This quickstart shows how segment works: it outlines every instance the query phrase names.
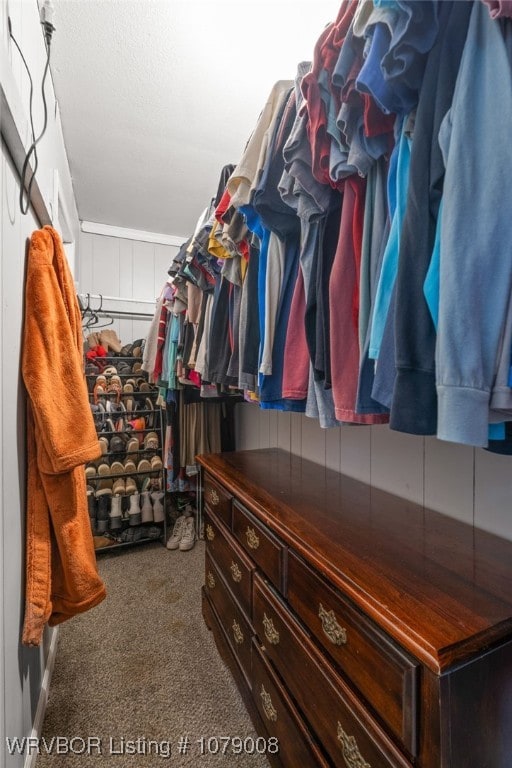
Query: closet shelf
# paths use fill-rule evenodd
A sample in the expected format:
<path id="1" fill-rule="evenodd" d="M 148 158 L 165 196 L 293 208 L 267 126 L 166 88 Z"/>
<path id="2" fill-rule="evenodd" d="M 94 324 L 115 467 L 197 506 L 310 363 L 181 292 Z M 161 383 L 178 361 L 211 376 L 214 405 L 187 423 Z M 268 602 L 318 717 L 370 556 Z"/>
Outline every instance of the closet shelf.
<path id="1" fill-rule="evenodd" d="M 119 541 L 113 540 L 111 545 L 104 546 L 96 548 L 95 553 L 112 551 L 132 546 L 136 546 L 147 543 L 161 543 L 161 539 L 151 538 L 147 537 L 132 541 Z M 163 523 L 141 523 L 140 526 L 147 526 L 151 525 L 160 527 Z"/>
<path id="2" fill-rule="evenodd" d="M 117 435 L 126 434 L 135 436 L 138 434 L 149 432 L 155 432 L 160 433 L 160 427 L 147 427 L 143 429 L 134 429 L 130 428 L 122 430 L 97 430 L 98 437 L 110 435 Z M 134 413 L 140 413 L 142 416 L 142 411 Z"/>
<path id="3" fill-rule="evenodd" d="M 146 476 L 151 477 L 154 479 L 161 475 L 163 467 L 159 469 L 118 473 L 111 473 L 100 475 L 96 474 L 93 476 L 87 476 L 87 482 L 95 482 L 99 480 L 133 477 L 137 477 Z"/>

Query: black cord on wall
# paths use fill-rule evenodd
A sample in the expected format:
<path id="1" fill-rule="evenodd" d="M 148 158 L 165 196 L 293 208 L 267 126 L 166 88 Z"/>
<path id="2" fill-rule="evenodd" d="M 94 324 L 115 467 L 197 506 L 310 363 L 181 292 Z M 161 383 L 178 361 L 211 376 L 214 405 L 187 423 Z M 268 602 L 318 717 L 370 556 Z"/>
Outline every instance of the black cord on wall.
<path id="1" fill-rule="evenodd" d="M 42 23 L 44 34 L 47 54 L 45 67 L 41 84 L 41 88 L 44 113 L 43 127 L 38 137 L 36 139 L 33 118 L 33 80 L 28 65 L 20 47 L 12 32 L 11 20 L 9 18 L 9 34 L 19 52 L 28 75 L 30 83 L 29 114 L 32 138 L 32 142 L 25 157 L 21 173 L 19 202 L 21 213 L 25 216 L 29 210 L 33 183 L 38 166 L 37 146 L 46 132 L 48 120 L 48 110 L 45 92 L 45 84 L 49 69 L 50 57 L 51 40 L 54 29 L 53 24 L 45 18 L 45 10 L 43 7 L 43 16 Z M 26 187 L 26 177 L 29 166 L 30 160 L 33 155 L 34 161 L 34 166 L 31 170 L 31 176 Z M 23 199 L 26 191 L 26 200 Z"/>

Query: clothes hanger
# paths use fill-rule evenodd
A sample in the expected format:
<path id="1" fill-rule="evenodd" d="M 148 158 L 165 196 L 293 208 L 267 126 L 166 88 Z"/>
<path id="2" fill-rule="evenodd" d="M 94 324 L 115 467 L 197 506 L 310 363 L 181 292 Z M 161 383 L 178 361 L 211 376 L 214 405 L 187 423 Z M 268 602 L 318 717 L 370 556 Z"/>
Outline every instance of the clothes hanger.
<path id="1" fill-rule="evenodd" d="M 114 323 L 114 318 L 110 316 L 103 308 L 103 298 L 102 294 L 99 294 L 100 302 L 100 306 L 94 310 L 95 320 L 94 326 L 99 329 L 108 327 Z M 105 322 L 100 323 L 100 315 L 103 315 L 103 319 Z M 88 299 L 90 296 L 88 293 Z"/>

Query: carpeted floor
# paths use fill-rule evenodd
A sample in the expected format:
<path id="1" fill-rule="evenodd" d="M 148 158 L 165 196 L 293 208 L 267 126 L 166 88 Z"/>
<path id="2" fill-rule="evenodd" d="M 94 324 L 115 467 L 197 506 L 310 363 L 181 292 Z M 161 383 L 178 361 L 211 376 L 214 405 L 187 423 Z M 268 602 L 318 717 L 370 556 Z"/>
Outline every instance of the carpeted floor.
<path id="1" fill-rule="evenodd" d="M 81 739 L 86 741 L 85 754 L 41 754 L 35 768 L 52 768 L 66 766 L 112 766 L 118 768 L 150 768 L 168 765 L 199 768 L 221 767 L 234 764 L 251 768 L 265 768 L 268 764 L 265 757 L 255 754 L 222 754 L 222 742 L 218 754 L 208 754 L 208 738 L 222 736 L 248 738 L 257 736 L 230 674 L 218 655 L 213 639 L 202 619 L 200 593 L 204 570 L 204 543 L 199 541 L 191 552 L 170 551 L 158 544 L 143 545 L 126 550 L 99 555 L 99 568 L 107 586 L 108 596 L 102 605 L 61 625 L 56 662 L 42 735 L 49 741 L 54 735 L 75 738 L 70 744 L 76 753 L 83 750 Z M 216 741 L 210 741 L 211 750 L 216 750 Z M 158 742 L 158 747 L 149 743 L 150 738 Z M 203 755 L 200 741 L 205 736 Z"/>

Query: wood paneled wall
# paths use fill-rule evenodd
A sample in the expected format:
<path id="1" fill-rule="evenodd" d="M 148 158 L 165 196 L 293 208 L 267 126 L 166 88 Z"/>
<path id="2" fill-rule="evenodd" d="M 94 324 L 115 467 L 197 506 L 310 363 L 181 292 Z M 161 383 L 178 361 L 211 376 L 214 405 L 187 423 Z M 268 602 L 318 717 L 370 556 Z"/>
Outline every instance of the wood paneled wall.
<path id="1" fill-rule="evenodd" d="M 434 437 L 421 437 L 392 431 L 386 426 L 345 426 L 323 431 L 317 421 L 298 414 L 262 411 L 256 406 L 244 403 L 237 406 L 237 445 L 239 449 L 277 446 L 378 487 L 412 500 L 475 526 L 512 539 L 512 457 L 496 455 L 484 450 L 441 441 Z"/>
<path id="2" fill-rule="evenodd" d="M 105 302 L 109 309 L 126 309 L 138 312 L 153 313 L 156 300 L 160 293 L 167 277 L 167 272 L 178 246 L 157 244 L 81 232 L 80 237 L 79 284 L 79 292 L 123 298 L 123 302 Z M 113 327 L 124 344 L 139 338 L 144 338 L 148 330 L 148 320 L 114 320 Z M 96 300 L 92 306 L 98 305 Z"/>

